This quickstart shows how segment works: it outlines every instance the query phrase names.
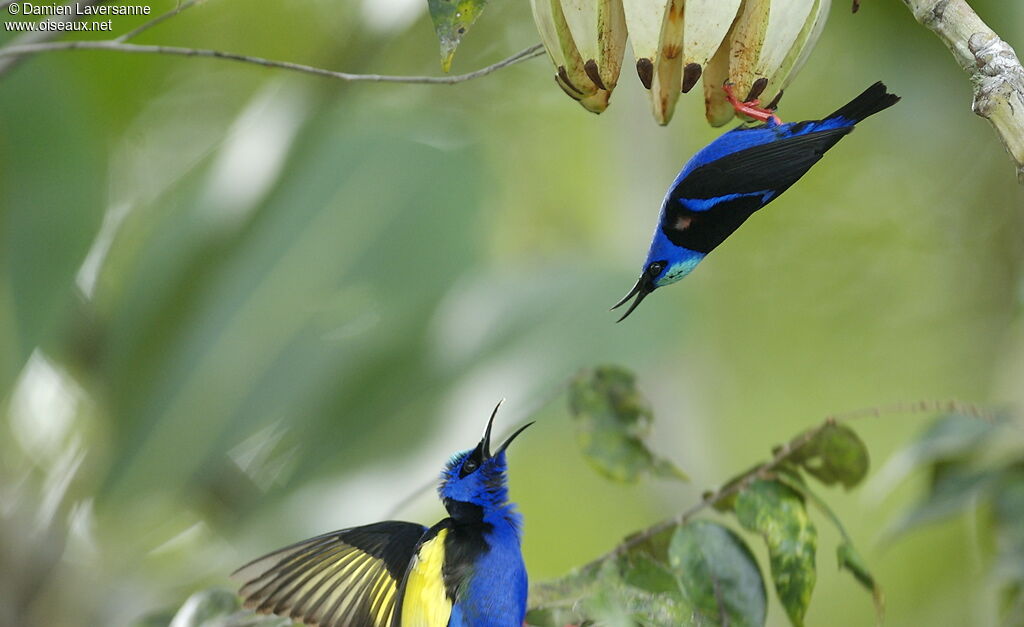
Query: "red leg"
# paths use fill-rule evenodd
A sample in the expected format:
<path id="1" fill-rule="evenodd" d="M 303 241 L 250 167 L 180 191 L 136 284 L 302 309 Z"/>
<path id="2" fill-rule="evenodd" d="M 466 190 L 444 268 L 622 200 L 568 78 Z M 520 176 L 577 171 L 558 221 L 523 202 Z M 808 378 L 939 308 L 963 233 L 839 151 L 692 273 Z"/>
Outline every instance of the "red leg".
<path id="1" fill-rule="evenodd" d="M 733 92 L 733 87 L 731 83 L 726 82 L 723 86 L 727 99 L 737 113 L 765 122 L 771 119 L 777 124 L 782 124 L 781 119 L 775 114 L 773 110 L 759 107 L 760 103 L 759 99 L 742 102 L 737 98 Z"/>

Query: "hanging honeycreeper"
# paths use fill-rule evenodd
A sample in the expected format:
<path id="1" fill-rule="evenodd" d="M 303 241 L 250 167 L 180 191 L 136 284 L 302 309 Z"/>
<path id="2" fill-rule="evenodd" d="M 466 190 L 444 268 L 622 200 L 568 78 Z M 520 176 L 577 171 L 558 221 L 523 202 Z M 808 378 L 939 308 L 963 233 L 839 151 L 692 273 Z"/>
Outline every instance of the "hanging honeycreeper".
<path id="1" fill-rule="evenodd" d="M 758 108 L 758 100 L 739 102 L 726 84 L 727 97 L 738 112 L 764 122 L 755 126 L 741 126 L 726 133 L 701 150 L 686 163 L 668 191 L 661 208 L 660 216 L 641 275 L 629 293 L 611 309 L 617 308 L 636 296 L 619 322 L 629 316 L 644 298 L 654 290 L 682 279 L 756 211 L 768 204 L 797 181 L 832 147 L 862 120 L 895 104 L 900 98 L 888 92 L 884 83 L 877 82 L 846 105 L 821 120 L 782 123 L 771 108 Z"/>
<path id="2" fill-rule="evenodd" d="M 475 448 L 455 455 L 442 472 L 439 493 L 449 516 L 429 528 L 412 522 L 388 521 L 330 532 L 275 551 L 240 568 L 233 576 L 245 582 L 239 591 L 248 608 L 323 627 L 522 627 L 526 610 L 527 578 L 520 547 L 521 518 L 508 498 L 506 479 L 506 448 L 531 422 L 518 429 L 492 454 L 489 440 L 497 406 L 488 421 L 483 438 Z"/>

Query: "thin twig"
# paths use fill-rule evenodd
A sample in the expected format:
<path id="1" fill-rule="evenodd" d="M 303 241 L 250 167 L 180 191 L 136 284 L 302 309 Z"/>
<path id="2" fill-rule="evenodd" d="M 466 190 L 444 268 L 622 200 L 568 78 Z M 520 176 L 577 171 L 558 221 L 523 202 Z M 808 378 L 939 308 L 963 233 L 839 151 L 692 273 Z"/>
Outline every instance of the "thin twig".
<path id="1" fill-rule="evenodd" d="M 1024 68 L 1011 46 L 1003 40 L 976 14 L 965 0 L 903 0 L 918 22 L 936 34 L 951 52 L 960 66 L 970 77 L 974 87 L 973 112 L 990 121 L 1016 166 L 1019 183 L 1024 184 Z"/>
<path id="2" fill-rule="evenodd" d="M 460 83 L 482 77 L 501 69 L 543 54 L 543 46 L 539 43 L 496 63 L 465 74 L 445 76 L 411 76 L 345 73 L 307 65 L 209 49 L 200 49 L 158 45 L 142 45 L 119 42 L 115 40 L 100 41 L 71 41 L 7 46 L 0 49 L 0 58 L 66 50 L 94 50 L 144 54 L 157 54 L 188 57 L 213 58 L 251 64 L 269 68 L 282 69 L 331 78 L 348 82 L 367 82 L 447 85 Z"/>
<path id="3" fill-rule="evenodd" d="M 33 44 L 51 41 L 65 33 L 56 29 L 50 30 L 44 29 L 23 33 L 12 39 L 9 45 L 14 46 Z M 48 22 L 72 22 L 80 18 L 78 9 L 65 13 L 49 16 L 43 21 Z M 11 70 L 24 59 L 20 55 L 0 60 L 0 77 Z M 103 3 L 107 0 L 72 0 L 64 6 L 73 7 L 78 5 L 85 6 L 91 6 Z M 8 13 L 8 7 L 18 2 L 3 2 L 3 12 Z"/>
<path id="4" fill-rule="evenodd" d="M 891 414 L 910 413 L 929 413 L 944 411 L 961 413 L 991 421 L 991 414 L 972 404 L 952 401 L 926 401 L 903 403 L 861 409 L 827 417 L 821 424 L 802 433 L 777 449 L 771 459 L 758 465 L 723 487 L 704 496 L 702 500 L 680 513 L 629 537 L 609 552 L 579 568 L 583 572 L 597 567 L 607 560 L 619 556 L 664 531 L 686 523 L 700 512 L 738 493 L 757 480 L 771 477 L 772 472 L 815 438 L 825 429 L 837 423 Z"/>
<path id="5" fill-rule="evenodd" d="M 144 23 L 138 27 L 112 40 L 118 43 L 123 43 L 156 26 L 164 21 L 177 15 L 191 7 L 203 1 L 204 0 L 189 0 L 180 4 L 175 8 L 152 19 Z"/>
<path id="6" fill-rule="evenodd" d="M 424 483 L 419 486 L 392 505 L 383 518 L 390 519 L 394 518 L 404 511 L 410 504 L 420 497 L 436 487 L 437 483 L 437 479 L 433 478 L 428 482 Z"/>

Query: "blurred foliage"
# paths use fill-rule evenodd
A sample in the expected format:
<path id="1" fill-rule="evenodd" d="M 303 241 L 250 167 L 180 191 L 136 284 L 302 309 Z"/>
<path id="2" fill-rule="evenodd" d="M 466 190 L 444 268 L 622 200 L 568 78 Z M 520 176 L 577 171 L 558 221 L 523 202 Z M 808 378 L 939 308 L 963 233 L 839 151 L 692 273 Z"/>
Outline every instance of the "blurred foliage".
<path id="1" fill-rule="evenodd" d="M 220 589 L 211 589 L 192 594 L 177 611 L 156 613 L 145 617 L 136 623 L 134 627 L 161 627 L 169 625 L 176 627 L 288 627 L 293 621 L 274 616 L 260 616 L 246 610 L 241 610 L 237 595 L 232 591 Z"/>
<path id="2" fill-rule="evenodd" d="M 921 468 L 929 475 L 929 487 L 923 498 L 909 509 L 889 530 L 892 535 L 901 535 L 925 525 L 968 512 L 976 514 L 982 521 L 979 528 L 991 566 L 988 578 L 997 592 L 999 607 L 999 625 L 1024 625 L 1024 430 L 1005 415 L 988 422 L 973 416 L 951 414 L 936 420 L 917 440 L 894 457 L 888 469 L 896 476 Z"/>
<path id="3" fill-rule="evenodd" d="M 688 156 L 718 134 L 702 122 L 702 98 L 682 96 L 676 125 L 656 129 L 640 89 L 619 90 L 614 108 L 590 117 L 553 87 L 544 62 L 528 62 L 458 86 L 351 85 L 212 60 L 77 51 L 29 58 L 0 80 L 0 450 L 0 625 L 127 625 L 226 580 L 227 574 L 252 555 L 322 531 L 382 519 L 408 490 L 433 476 L 450 452 L 474 442 L 481 418 L 499 397 L 509 397 L 509 425 L 530 414 L 540 421 L 510 455 L 512 492 L 525 516 L 524 553 L 534 581 L 550 580 L 699 497 L 699 488 L 755 461 L 769 442 L 807 427 L 807 417 L 894 399 L 962 397 L 993 405 L 1021 402 L 1024 344 L 1020 310 L 1024 199 L 988 126 L 970 112 L 970 88 L 942 46 L 898 4 L 877 2 L 852 15 L 837 2 L 818 48 L 783 101 L 784 118 L 812 118 L 882 78 L 905 100 L 857 131 L 786 195 L 743 227 L 693 275 L 616 327 L 605 309 L 634 278 L 665 188 Z M 428 75 L 437 71 L 436 40 L 425 2 L 296 0 L 262 4 L 217 0 L 203 3 L 141 35 L 137 41 L 228 50 L 358 72 Z M 862 492 L 831 491 L 827 505 L 859 544 L 861 560 L 844 548 L 839 559 L 861 579 L 885 582 L 890 624 L 994 624 L 987 567 L 970 560 L 975 542 L 957 516 L 881 545 L 872 542 L 892 516 L 932 483 L 918 471 L 898 483 L 885 471 Z M 571 445 L 574 427 L 562 403 L 547 403 L 580 368 L 613 361 L 631 368 L 661 416 L 649 439 L 663 455 L 685 461 L 694 484 L 655 480 L 643 489 L 605 481 Z M 491 3 L 452 63 L 458 72 L 485 66 L 538 41 L 526 3 Z M 872 605 L 849 593 L 849 575 L 819 568 L 806 624 L 864 625 L 874 620 Z M 979 0 L 971 4 L 1019 50 L 1024 46 L 1024 4 Z M 913 421 L 878 420 L 859 428 L 881 460 L 913 434 Z M 669 589 L 621 575 L 633 600 L 655 588 L 665 615 L 692 607 Z M 404 519 L 437 520 L 441 509 L 430 495 L 399 512 Z M 845 534 L 819 524 L 819 545 L 843 547 Z M 788 622 L 780 603 L 769 603 L 768 624 Z M 124 33 L 145 18 L 118 17 L 114 29 Z M 1014 512 L 1012 490 L 990 506 Z M 158 0 L 153 13 L 172 9 L 174 0 Z M 986 482 L 964 493 L 992 494 Z"/>
<path id="4" fill-rule="evenodd" d="M 645 442 L 651 431 L 653 413 L 649 403 L 636 388 L 635 376 L 627 370 L 614 366 L 601 366 L 578 373 L 570 383 L 569 396 L 569 409 L 575 424 L 577 442 L 591 465 L 603 475 L 617 481 L 634 483 L 645 473 L 664 478 L 686 480 L 686 475 L 671 462 L 652 453 Z"/>
<path id="5" fill-rule="evenodd" d="M 864 456 L 848 454 L 852 450 L 866 451 L 866 447 L 850 427 L 831 421 L 799 435 L 773 453 L 773 458 L 727 481 L 720 490 L 705 495 L 701 503 L 678 516 L 630 536 L 612 552 L 558 580 L 533 585 L 528 623 L 544 627 L 559 627 L 566 624 L 625 625 L 765 625 L 767 614 L 767 595 L 758 559 L 742 537 L 717 521 L 691 519 L 706 506 L 734 514 L 738 523 L 747 531 L 762 538 L 768 551 L 770 576 L 791 625 L 803 625 L 817 578 L 816 554 L 818 535 L 805 504 L 812 501 L 839 530 L 842 538 L 836 551 L 840 568 L 847 569 L 874 597 L 879 621 L 882 613 L 881 591 L 839 519 L 823 501 L 809 491 L 803 472 L 831 485 L 837 476 L 861 478 L 845 485 L 853 488 L 865 475 Z M 809 468 L 799 465 L 813 458 L 819 464 Z M 831 468 L 834 472 L 819 478 L 821 467 Z M 653 614 L 643 615 L 643 607 L 657 608 Z"/>

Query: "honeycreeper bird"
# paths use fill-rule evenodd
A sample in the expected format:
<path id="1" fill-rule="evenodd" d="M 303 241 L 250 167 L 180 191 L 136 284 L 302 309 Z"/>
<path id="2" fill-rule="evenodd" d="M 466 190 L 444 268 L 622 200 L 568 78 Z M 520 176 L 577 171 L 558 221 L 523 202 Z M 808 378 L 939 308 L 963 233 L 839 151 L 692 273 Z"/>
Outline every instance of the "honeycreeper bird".
<path id="1" fill-rule="evenodd" d="M 412 522 L 388 521 L 330 532 L 277 550 L 240 568 L 233 576 L 244 582 L 240 590 L 246 607 L 323 627 L 522 627 L 526 611 L 527 577 L 520 546 L 521 517 L 508 499 L 506 472 L 506 448 L 531 422 L 518 429 L 492 453 L 490 447 L 491 428 L 500 403 L 491 414 L 483 437 L 475 448 L 454 455 L 443 470 L 438 491 L 449 516 L 429 528 Z"/>
<path id="2" fill-rule="evenodd" d="M 724 134 L 695 154 L 683 167 L 663 199 L 659 220 L 640 277 L 629 293 L 614 306 L 613 310 L 635 298 L 618 322 L 630 315 L 644 298 L 656 289 L 678 281 L 693 271 L 696 266 L 754 213 L 776 198 L 803 176 L 830 149 L 862 120 L 895 104 L 900 98 L 888 92 L 884 84 L 878 81 L 840 109 L 820 120 L 784 123 L 769 109 L 759 109 L 756 100 L 739 103 L 726 85 L 727 96 L 738 112 L 763 120 L 764 124 L 738 127 Z"/>

